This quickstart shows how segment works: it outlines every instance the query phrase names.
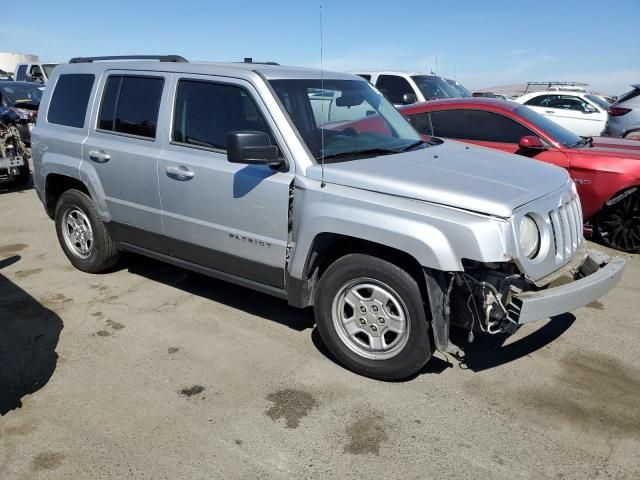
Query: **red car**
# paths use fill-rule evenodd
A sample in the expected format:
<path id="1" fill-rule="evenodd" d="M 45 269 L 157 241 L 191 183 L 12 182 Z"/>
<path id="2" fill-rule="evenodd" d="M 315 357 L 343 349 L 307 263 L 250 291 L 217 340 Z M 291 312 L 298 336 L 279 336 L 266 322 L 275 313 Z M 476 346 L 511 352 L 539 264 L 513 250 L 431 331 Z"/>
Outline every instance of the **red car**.
<path id="1" fill-rule="evenodd" d="M 514 102 L 487 98 L 464 98 L 432 101 L 400 108 L 400 112 L 406 117 L 422 135 L 454 139 L 525 156 L 566 168 L 576 184 L 581 200 L 587 233 L 591 231 L 606 245 L 627 252 L 640 253 L 640 143 L 636 141 L 603 137 L 580 137 L 524 106 Z"/>

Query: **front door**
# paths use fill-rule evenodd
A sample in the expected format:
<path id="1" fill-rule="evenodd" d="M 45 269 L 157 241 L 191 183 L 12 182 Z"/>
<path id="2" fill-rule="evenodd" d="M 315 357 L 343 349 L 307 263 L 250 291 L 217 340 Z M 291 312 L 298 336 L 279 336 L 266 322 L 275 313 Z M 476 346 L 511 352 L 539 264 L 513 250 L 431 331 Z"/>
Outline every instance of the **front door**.
<path id="1" fill-rule="evenodd" d="M 284 286 L 284 273 L 289 232 L 288 221 L 290 186 L 293 180 L 293 164 L 289 160 L 290 168 L 277 170 L 265 165 L 242 165 L 229 163 L 226 158 L 227 138 L 229 132 L 247 130 L 267 132 L 282 151 L 283 143 L 264 105 L 251 84 L 243 80 L 194 75 L 181 75 L 174 79 L 175 98 L 172 116 L 172 126 L 159 159 L 158 170 L 164 229 L 169 241 L 172 256 L 231 275 L 278 288 Z"/>

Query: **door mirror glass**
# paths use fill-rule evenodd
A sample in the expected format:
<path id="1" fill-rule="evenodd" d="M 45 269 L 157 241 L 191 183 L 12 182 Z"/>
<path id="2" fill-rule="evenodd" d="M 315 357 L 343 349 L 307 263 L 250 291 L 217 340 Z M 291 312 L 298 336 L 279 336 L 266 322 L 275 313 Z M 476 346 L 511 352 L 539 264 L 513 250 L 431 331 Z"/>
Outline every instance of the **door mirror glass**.
<path id="1" fill-rule="evenodd" d="M 412 104 L 417 102 L 416 94 L 412 93 L 404 93 L 402 96 L 402 103 L 405 104 Z"/>
<path id="2" fill-rule="evenodd" d="M 536 136 L 531 135 L 529 136 L 524 136 L 520 138 L 519 143 L 519 148 L 524 150 L 539 149 L 545 149 L 544 145 L 540 138 Z"/>
<path id="3" fill-rule="evenodd" d="M 263 132 L 255 131 L 236 131 L 229 133 L 227 141 L 227 158 L 229 162 L 234 163 L 279 166 L 285 162 L 279 155 L 278 147 L 271 144 L 269 135 Z"/>

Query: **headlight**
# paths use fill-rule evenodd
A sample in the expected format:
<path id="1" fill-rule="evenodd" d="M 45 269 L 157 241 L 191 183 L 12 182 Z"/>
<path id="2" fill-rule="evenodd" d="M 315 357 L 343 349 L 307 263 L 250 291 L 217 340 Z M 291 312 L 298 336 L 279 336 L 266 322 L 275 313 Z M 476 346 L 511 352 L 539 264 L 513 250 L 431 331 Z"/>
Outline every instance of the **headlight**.
<path id="1" fill-rule="evenodd" d="M 519 238 L 521 251 L 530 259 L 534 258 L 538 253 L 540 245 L 540 233 L 536 223 L 528 214 L 522 218 L 520 225 L 520 234 Z"/>

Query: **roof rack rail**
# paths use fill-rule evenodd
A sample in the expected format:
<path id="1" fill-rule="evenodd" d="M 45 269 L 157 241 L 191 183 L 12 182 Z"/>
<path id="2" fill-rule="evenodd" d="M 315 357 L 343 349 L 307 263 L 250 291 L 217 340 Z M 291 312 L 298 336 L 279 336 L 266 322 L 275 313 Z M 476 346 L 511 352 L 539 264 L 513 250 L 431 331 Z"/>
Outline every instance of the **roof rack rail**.
<path id="1" fill-rule="evenodd" d="M 276 62 L 271 61 L 261 62 L 257 62 L 253 61 L 253 58 L 249 57 L 245 57 L 241 63 L 257 64 L 268 65 L 272 65 L 279 66 L 280 64 Z"/>
<path id="2" fill-rule="evenodd" d="M 587 83 L 571 81 L 549 81 L 545 82 L 528 82 L 523 94 L 526 94 L 530 86 L 547 86 L 547 91 L 552 87 L 559 87 L 563 86 L 570 87 L 585 87 L 589 85 Z"/>
<path id="3" fill-rule="evenodd" d="M 91 63 L 97 61 L 129 60 L 157 60 L 160 62 L 169 62 L 188 63 L 188 60 L 181 56 L 177 55 L 125 55 L 121 56 L 109 56 L 87 57 L 77 57 L 70 59 L 69 63 Z"/>

